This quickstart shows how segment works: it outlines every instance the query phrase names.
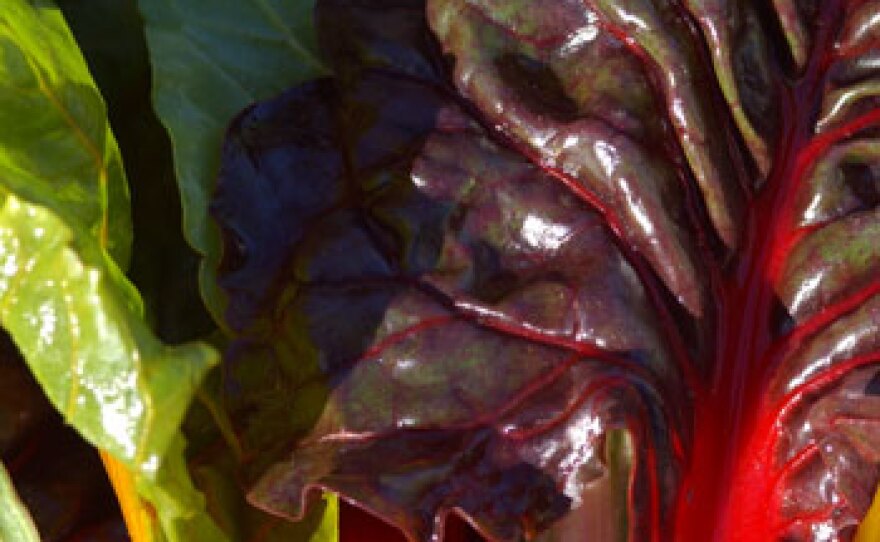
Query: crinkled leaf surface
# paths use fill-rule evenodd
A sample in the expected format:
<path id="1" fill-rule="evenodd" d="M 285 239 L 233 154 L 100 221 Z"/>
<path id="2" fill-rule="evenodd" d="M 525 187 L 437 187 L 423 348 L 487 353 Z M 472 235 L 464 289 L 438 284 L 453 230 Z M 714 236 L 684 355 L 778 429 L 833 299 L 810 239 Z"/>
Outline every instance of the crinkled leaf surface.
<path id="1" fill-rule="evenodd" d="M 242 460 L 240 449 L 234 446 L 219 446 L 215 419 L 210 410 L 219 407 L 212 398 L 204 401 L 204 394 L 214 395 L 213 389 L 215 383 L 212 378 L 203 389 L 200 403 L 194 407 L 187 420 L 186 428 L 189 439 L 189 469 L 195 482 L 209 497 L 207 503 L 208 510 L 231 540 L 278 542 L 309 540 L 316 542 L 330 542 L 338 540 L 336 499 L 328 499 L 316 505 L 307 518 L 295 523 L 268 514 L 252 506 L 246 501 L 239 472 Z"/>
<path id="2" fill-rule="evenodd" d="M 365 78 L 352 96 L 339 96 L 327 80 L 300 89 L 240 119 L 242 127 L 266 119 L 280 120 L 233 143 L 245 148 L 306 127 L 313 138 L 298 138 L 309 152 L 315 143 L 351 140 L 359 126 L 345 126 L 345 119 L 378 119 L 364 127 L 369 135 L 397 140 L 408 147 L 377 145 L 372 137 L 356 138 L 347 153 L 322 156 L 313 173 L 348 163 L 353 168 L 312 194 L 322 205 L 281 216 L 260 212 L 267 234 L 286 232 L 291 253 L 284 265 L 293 280 L 279 296 L 276 325 L 234 323 L 254 334 L 230 359 L 236 382 L 253 376 L 252 356 L 275 361 L 265 384 L 279 391 L 248 397 L 242 409 L 260 412 L 248 442 L 265 457 L 274 446 L 263 442 L 265 424 L 298 423 L 283 414 L 288 387 L 308 398 L 321 392 L 295 385 L 308 366 L 337 382 L 317 423 L 322 438 L 293 458 L 265 474 L 251 496 L 258 505 L 296 517 L 302 513 L 298 502 L 285 499 L 290 483 L 314 483 L 359 499 L 376 511 L 391 515 L 415 537 L 427 538 L 436 527 L 432 519 L 435 509 L 459 506 L 478 518 L 488 534 L 509 539 L 545 526 L 581 497 L 579 488 L 602 473 L 598 458 L 589 453 L 604 426 L 631 427 L 637 447 L 662 441 L 658 456 L 640 467 L 667 486 L 676 478 L 669 442 L 678 433 L 658 410 L 660 389 L 681 388 L 678 376 L 664 356 L 656 333 L 643 324 L 615 334 L 614 343 L 624 354 L 604 356 L 591 341 L 593 334 L 648 317 L 647 296 L 603 228 L 600 219 L 538 169 L 490 142 L 482 131 L 440 95 L 421 85 L 377 75 Z M 228 275 L 235 302 L 247 303 L 247 288 L 266 284 L 253 274 L 266 268 L 246 265 Z M 340 133 L 318 133 L 333 126 L 290 122 L 299 105 L 325 119 L 339 113 Z M 407 485 L 414 464 L 428 470 L 402 503 L 387 486 Z M 532 464 L 568 462 L 579 449 L 584 453 L 565 476 L 554 477 Z M 279 187 L 281 200 L 295 202 L 305 195 L 297 188 L 289 193 L 272 174 L 259 179 L 269 189 Z M 224 210 L 246 195 L 223 183 L 219 197 Z M 250 163 L 245 159 L 227 164 L 226 175 L 249 174 Z M 584 441 L 567 442 L 564 420 L 584 431 Z M 590 316 L 593 303 L 606 307 L 602 322 Z M 446 130 L 431 134 L 438 115 L 447 123 Z M 332 457 L 339 457 L 349 468 L 336 471 Z M 633 498 L 646 501 L 650 495 L 637 487 Z M 423 191 L 414 188 L 409 172 L 421 179 Z M 522 526 L 506 518 L 525 513 Z M 629 409 L 644 413 L 644 419 L 627 417 Z M 469 488 L 474 502 L 459 502 Z M 379 466 L 387 462 L 400 468 L 391 472 Z M 372 202 L 368 209 L 359 207 L 362 196 Z M 600 261 L 589 259 L 591 252 L 607 255 Z M 290 333 L 304 325 L 305 336 Z M 553 452 L 555 438 L 566 442 Z"/>
<path id="3" fill-rule="evenodd" d="M 129 261 L 131 234 L 127 190 L 119 153 L 108 124 L 104 104 L 59 10 L 48 2 L 7 1 L 0 16 L 0 74 L 0 125 L 0 244 L 3 262 L 0 277 L 0 321 L 18 346 L 50 401 L 87 440 L 110 453 L 147 484 L 163 466 L 163 459 L 202 376 L 216 360 L 216 353 L 206 345 L 166 346 L 156 339 L 143 320 L 141 298 L 120 271 Z"/>
<path id="4" fill-rule="evenodd" d="M 398 526 L 413 541 L 439 538 L 449 513 L 460 514 L 491 541 L 543 536 L 550 540 L 816 541 L 853 539 L 880 480 L 880 241 L 875 60 L 880 2 L 741 1 L 324 0 L 317 5 L 319 43 L 336 77 L 312 81 L 246 110 L 229 129 L 213 210 L 224 236 L 220 283 L 228 294 L 227 323 L 237 336 L 224 365 L 226 400 L 250 463 L 251 502 L 281 516 L 299 518 L 315 488 L 333 491 Z"/>
<path id="5" fill-rule="evenodd" d="M 208 204 L 219 165 L 223 134 L 230 119 L 245 105 L 270 96 L 295 83 L 323 73 L 326 69 L 316 55 L 311 13 L 315 2 L 307 0 L 269 0 L 180 2 L 165 0 L 140 0 L 138 4 L 144 19 L 153 72 L 153 99 L 156 111 L 171 137 L 184 218 L 184 232 L 192 247 L 206 257 L 201 270 L 200 284 L 206 305 L 220 323 L 225 300 L 217 287 L 214 269 L 219 258 L 219 237 L 208 216 Z M 233 476 L 228 471 L 238 460 L 212 460 L 200 469 L 213 473 L 200 480 L 217 491 L 218 501 L 209 501 L 208 506 L 227 534 L 236 540 L 271 534 L 280 539 L 300 539 L 311 535 L 314 540 L 334 540 L 336 536 L 336 504 L 330 501 L 313 515 L 323 518 L 321 522 L 310 521 L 298 528 L 268 520 L 264 514 L 249 510 L 238 488 L 227 482 L 218 489 L 219 479 Z"/>

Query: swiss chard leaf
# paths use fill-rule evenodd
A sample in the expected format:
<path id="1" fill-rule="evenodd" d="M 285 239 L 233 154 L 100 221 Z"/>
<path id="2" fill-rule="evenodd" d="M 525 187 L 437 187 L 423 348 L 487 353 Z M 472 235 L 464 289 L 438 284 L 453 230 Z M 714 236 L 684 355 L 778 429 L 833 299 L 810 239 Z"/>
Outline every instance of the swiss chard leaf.
<path id="1" fill-rule="evenodd" d="M 198 256 L 187 244 L 181 229 L 181 214 L 170 141 L 152 108 L 150 66 L 144 30 L 135 0 L 60 0 L 58 4 L 65 16 L 107 106 L 107 115 L 124 158 L 124 165 L 131 191 L 132 223 L 135 247 L 127 273 L 144 299 L 146 317 L 152 329 L 166 342 L 177 343 L 205 336 L 215 327 L 204 308 L 198 288 Z"/>
<path id="2" fill-rule="evenodd" d="M 59 10 L 51 2 L 6 1 L 0 16 L 0 75 L 0 186 L 0 251 L 4 257 L 0 288 L 0 321 L 18 346 L 52 404 L 87 440 L 120 461 L 144 488 L 156 489 L 156 473 L 166 471 L 166 451 L 179 434 L 179 425 L 202 376 L 217 361 L 214 350 L 203 344 L 168 346 L 157 340 L 144 321 L 141 298 L 122 273 L 130 258 L 131 230 L 126 182 L 119 151 L 108 123 L 104 103 Z M 164 507 L 159 515 L 184 516 L 192 511 Z"/>
<path id="3" fill-rule="evenodd" d="M 311 16 L 314 0 L 241 0 L 175 2 L 170 0 L 138 0 L 144 19 L 153 71 L 155 109 L 171 137 L 184 218 L 184 232 L 193 248 L 206 257 L 201 272 L 200 282 L 207 307 L 221 324 L 224 302 L 222 292 L 217 288 L 213 270 L 219 258 L 219 238 L 208 216 L 208 205 L 220 160 L 219 152 L 226 124 L 241 108 L 258 99 L 265 99 L 292 84 L 322 74 L 325 69 L 314 53 L 314 33 Z"/>
<path id="4" fill-rule="evenodd" d="M 441 536 L 446 515 L 459 512 L 490 540 L 513 540 L 546 532 L 549 539 L 709 540 L 848 540 L 865 514 L 880 477 L 880 406 L 876 392 L 880 359 L 880 239 L 875 71 L 878 2 L 640 1 L 324 1 L 318 3 L 319 41 L 336 77 L 312 81 L 246 110 L 230 127 L 213 208 L 225 240 L 219 280 L 229 297 L 226 319 L 236 337 L 224 365 L 226 400 L 250 460 L 251 502 L 283 516 L 300 517 L 313 488 L 332 490 L 395 524 L 414 540 Z"/>
<path id="5" fill-rule="evenodd" d="M 301 421 L 283 411 L 303 409 L 298 399 L 315 401 L 323 385 L 332 389 L 307 445 L 265 474 L 250 495 L 254 504 L 295 518 L 302 514 L 301 502 L 287 498 L 315 484 L 352 497 L 378 513 L 392 517 L 413 537 L 426 538 L 443 526 L 432 517 L 460 506 L 493 538 L 514 538 L 543 528 L 583 498 L 582 486 L 603 476 L 604 430 L 629 427 L 634 447 L 657 446 L 657 452 L 636 467 L 643 476 L 633 490 L 633 500 L 651 502 L 649 479 L 671 485 L 677 469 L 672 450 L 678 431 L 659 405 L 680 410 L 677 398 L 659 396 L 682 385 L 649 324 L 653 314 L 635 274 L 614 247 L 600 220 L 539 169 L 493 144 L 461 111 L 429 87 L 377 74 L 366 76 L 348 97 L 326 80 L 303 87 L 247 114 L 236 123 L 218 193 L 217 210 L 230 235 L 282 236 L 284 252 L 228 254 L 230 265 L 247 258 L 244 266 L 227 269 L 224 284 L 230 288 L 230 306 L 241 315 L 253 313 L 254 290 L 278 288 L 279 303 L 246 322 L 233 322 L 244 335 L 230 360 L 229 385 L 244 388 L 236 411 L 251 412 L 244 442 L 266 461 L 287 447 L 265 425 L 289 424 L 289 434 L 301 429 Z M 320 180 L 336 166 L 331 182 L 288 184 L 283 162 L 314 153 L 320 160 L 297 160 L 301 173 Z M 254 185 L 275 193 L 272 207 L 241 205 Z M 595 341 L 606 340 L 621 354 L 604 356 Z M 242 221 L 251 226 L 257 217 L 263 227 L 241 233 Z M 270 246 L 247 241 L 237 242 L 246 249 Z M 254 367 L 255 360 L 272 361 L 271 367 Z M 265 380 L 261 387 L 252 382 L 255 373 Z M 304 123 L 290 118 L 308 112 Z M 591 309 L 604 306 L 601 320 Z M 268 164 L 255 175 L 254 164 Z"/>
<path id="6" fill-rule="evenodd" d="M 205 304 L 220 323 L 225 300 L 217 288 L 214 268 L 219 257 L 219 238 L 208 216 L 208 203 L 219 163 L 222 138 L 228 120 L 245 105 L 276 93 L 290 84 L 323 73 L 325 69 L 315 55 L 314 32 L 311 15 L 314 2 L 299 0 L 262 0 L 182 3 L 163 0 L 142 0 L 138 3 L 143 14 L 153 70 L 155 108 L 171 137 L 184 217 L 184 232 L 193 248 L 205 256 L 201 271 L 200 283 Z M 257 537 L 274 537 L 281 540 L 290 539 L 335 540 L 337 529 L 336 506 L 332 499 L 317 509 L 308 520 L 297 526 L 276 520 L 248 506 L 235 480 L 241 458 L 221 443 L 225 438 L 236 449 L 235 437 L 222 436 L 216 427 L 199 430 L 192 445 L 196 449 L 189 454 L 198 483 L 214 497 L 207 501 L 207 508 L 231 540 L 245 540 Z M 216 405 L 219 417 L 225 416 L 222 405 Z"/>
<path id="7" fill-rule="evenodd" d="M 162 454 L 201 374 L 211 364 L 212 352 L 202 345 L 167 348 L 156 341 L 140 320 L 140 300 L 116 265 L 127 261 L 130 239 L 125 182 L 117 149 L 105 117 L 102 102 L 57 8 L 14 2 L 5 9 L 0 20 L 4 50 L 2 101 L 3 125 L 0 166 L 3 183 L 0 240 L 3 246 L 2 319 L 52 401 L 88 438 L 138 469 L 146 468 Z M 159 425 L 149 420 L 156 408 L 164 408 L 165 421 Z M 162 381 L 182 372 L 189 375 L 172 388 Z M 141 374 L 141 366 L 150 367 L 150 377 Z M 117 424 L 105 424 L 107 419 L 118 419 Z"/>

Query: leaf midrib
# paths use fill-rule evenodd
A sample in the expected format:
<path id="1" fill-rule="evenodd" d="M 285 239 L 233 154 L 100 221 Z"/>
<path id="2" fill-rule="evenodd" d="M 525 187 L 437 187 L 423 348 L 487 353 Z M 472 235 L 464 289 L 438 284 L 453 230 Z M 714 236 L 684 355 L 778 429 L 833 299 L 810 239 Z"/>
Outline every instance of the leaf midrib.
<path id="1" fill-rule="evenodd" d="M 107 192 L 108 174 L 103 155 L 99 150 L 96 143 L 88 136 L 70 112 L 55 93 L 47 82 L 39 66 L 34 60 L 33 56 L 23 49 L 18 49 L 26 60 L 38 84 L 39 90 L 59 114 L 94 163 L 97 173 L 102 214 L 98 241 L 101 248 L 107 250 L 109 243 L 109 215 L 107 205 L 108 190 Z M 20 36 L 11 25 L 5 22 L 0 22 L 0 27 L 16 37 L 19 42 L 23 41 Z"/>

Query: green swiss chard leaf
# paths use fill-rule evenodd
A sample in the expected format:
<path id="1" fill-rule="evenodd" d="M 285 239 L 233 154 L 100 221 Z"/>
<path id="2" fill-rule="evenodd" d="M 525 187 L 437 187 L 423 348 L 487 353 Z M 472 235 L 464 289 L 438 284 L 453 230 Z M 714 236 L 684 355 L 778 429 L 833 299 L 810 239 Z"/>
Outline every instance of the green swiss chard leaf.
<path id="1" fill-rule="evenodd" d="M 0 18 L 0 34 L 2 82 L 0 86 L 0 123 L 4 128 L 0 135 L 0 170 L 4 186 L 31 202 L 49 207 L 79 236 L 95 240 L 78 247 L 92 260 L 103 259 L 99 253 L 106 251 L 121 268 L 127 266 L 131 248 L 131 232 L 127 190 L 120 154 L 107 122 L 102 99 L 59 12 L 46 2 L 29 3 L 18 0 L 5 3 Z"/>
<path id="2" fill-rule="evenodd" d="M 5 541 L 32 542 L 39 542 L 39 536 L 33 521 L 17 494 L 5 467 L 0 463 L 0 540 Z"/>
<path id="3" fill-rule="evenodd" d="M 157 474 L 155 481 L 139 483 L 138 491 L 155 506 L 162 533 L 166 540 L 184 542 L 223 542 L 229 539 L 207 512 L 205 497 L 193 484 L 188 471 L 184 457 L 185 440 L 179 436 L 172 443 L 162 468 Z"/>
<path id="4" fill-rule="evenodd" d="M 59 0 L 59 4 L 107 106 L 108 117 L 124 159 L 124 165 L 131 192 L 132 221 L 135 247 L 127 274 L 143 296 L 147 321 L 158 336 L 165 342 L 178 343 L 206 336 L 216 327 L 202 304 L 198 286 L 198 267 L 200 259 L 185 240 L 181 227 L 182 218 L 169 136 L 153 110 L 151 96 L 151 71 L 144 30 L 136 0 Z"/>
<path id="5" fill-rule="evenodd" d="M 157 339 L 144 321 L 141 297 L 123 274 L 131 253 L 131 223 L 126 182 L 119 150 L 110 129 L 103 99 L 58 8 L 48 2 L 5 1 L 0 17 L 0 134 L 0 324 L 7 329 L 51 402 L 88 441 L 112 454 L 132 472 L 148 498 L 161 490 L 167 449 L 178 436 L 180 423 L 205 372 L 217 361 L 214 349 L 200 343 L 169 347 Z M 159 508 L 160 518 L 167 514 L 192 515 L 192 510 Z"/>
<path id="6" fill-rule="evenodd" d="M 192 246 L 207 257 L 201 271 L 201 287 L 206 304 L 218 322 L 222 322 L 224 301 L 211 270 L 219 259 L 219 237 L 208 218 L 207 209 L 220 161 L 220 146 L 229 120 L 246 105 L 271 96 L 293 84 L 323 73 L 325 69 L 315 52 L 312 12 L 314 0 L 200 0 L 182 3 L 166 0 L 140 0 L 140 7 L 145 20 L 148 44 L 153 65 L 155 107 L 172 140 L 179 186 L 183 205 L 185 234 Z"/>
<path id="7" fill-rule="evenodd" d="M 214 271 L 220 252 L 219 236 L 208 219 L 207 209 L 219 166 L 221 143 L 229 120 L 244 106 L 277 93 L 291 84 L 325 73 L 325 68 L 317 57 L 312 19 L 313 1 L 285 0 L 253 0 L 246 2 L 190 2 L 183 4 L 160 0 L 141 0 L 139 4 L 145 20 L 148 46 L 153 66 L 155 108 L 171 137 L 184 217 L 184 232 L 191 245 L 206 258 L 200 275 L 202 294 L 210 312 L 221 322 L 226 303 L 215 284 Z M 226 533 L 234 539 L 247 539 L 255 532 L 285 540 L 310 537 L 314 540 L 333 540 L 336 536 L 336 507 L 332 498 L 299 527 L 275 520 L 248 506 L 238 485 L 226 482 L 222 488 L 213 483 L 223 479 L 232 480 L 241 459 L 223 451 L 202 459 L 195 468 L 197 483 L 212 496 L 207 507 Z M 206 443 L 223 440 L 213 419 L 208 421 L 209 435 L 199 435 Z"/>

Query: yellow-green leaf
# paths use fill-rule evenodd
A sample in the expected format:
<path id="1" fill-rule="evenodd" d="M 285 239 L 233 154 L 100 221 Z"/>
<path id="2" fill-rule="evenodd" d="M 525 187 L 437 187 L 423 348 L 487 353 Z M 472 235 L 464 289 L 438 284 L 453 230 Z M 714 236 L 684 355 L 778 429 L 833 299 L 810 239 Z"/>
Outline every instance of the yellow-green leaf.
<path id="1" fill-rule="evenodd" d="M 169 484 L 169 464 L 182 461 L 181 443 L 180 424 L 204 375 L 218 361 L 215 350 L 205 344 L 165 345 L 153 334 L 143 319 L 142 300 L 123 272 L 130 255 L 132 234 L 127 187 L 120 154 L 108 122 L 104 102 L 58 9 L 50 1 L 0 0 L 0 249 L 0 324 L 9 332 L 51 402 L 89 442 L 107 452 L 130 475 L 144 497 L 155 502 Z M 211 524 L 198 499 L 203 499 L 193 487 L 191 495 L 175 495 L 173 503 L 160 502 L 157 511 L 162 526 L 195 518 Z M 175 472 L 174 487 L 192 486 L 185 471 Z M 155 541 L 163 539 L 162 529 L 156 529 Z"/>
<path id="2" fill-rule="evenodd" d="M 17 494 L 10 478 L 4 466 L 0 462 L 0 542 L 39 542 L 39 535 L 32 519 Z"/>

